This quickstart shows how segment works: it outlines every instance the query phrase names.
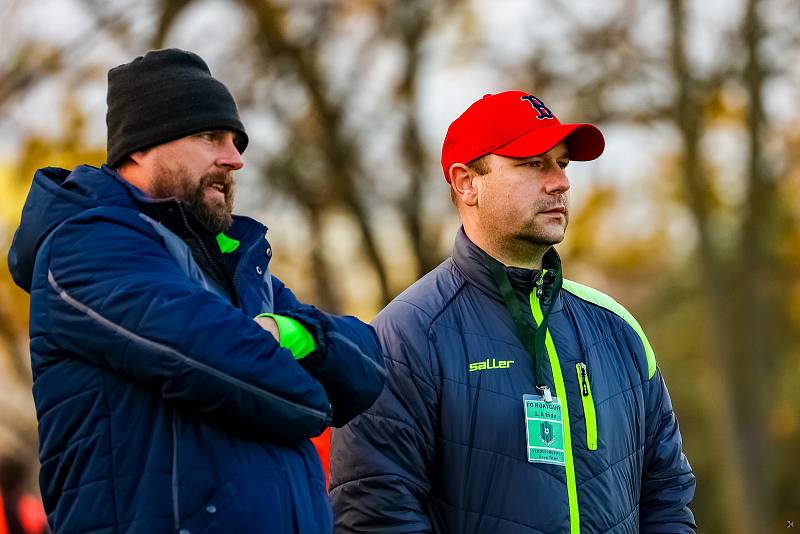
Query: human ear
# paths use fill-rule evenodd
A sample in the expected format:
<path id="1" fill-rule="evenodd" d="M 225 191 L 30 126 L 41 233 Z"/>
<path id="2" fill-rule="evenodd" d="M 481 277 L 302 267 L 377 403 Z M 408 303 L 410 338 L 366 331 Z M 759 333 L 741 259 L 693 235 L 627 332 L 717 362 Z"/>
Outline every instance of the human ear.
<path id="1" fill-rule="evenodd" d="M 128 159 L 138 166 L 142 166 L 149 150 L 140 150 L 127 155 Z"/>
<path id="2" fill-rule="evenodd" d="M 463 164 L 457 163 L 451 166 L 449 170 L 450 183 L 457 199 L 462 203 L 468 206 L 473 206 L 477 204 L 477 190 L 474 183 L 475 173 Z"/>

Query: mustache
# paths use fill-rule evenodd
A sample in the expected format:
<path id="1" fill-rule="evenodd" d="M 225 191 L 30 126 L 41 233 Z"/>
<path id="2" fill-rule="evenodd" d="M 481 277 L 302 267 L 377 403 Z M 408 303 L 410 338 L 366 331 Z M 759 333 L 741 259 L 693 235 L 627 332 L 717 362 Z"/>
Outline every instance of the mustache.
<path id="1" fill-rule="evenodd" d="M 206 187 L 215 184 L 221 184 L 227 189 L 231 187 L 235 182 L 233 173 L 230 171 L 226 172 L 216 172 L 208 173 L 202 176 L 199 181 L 199 185 L 202 187 Z"/>
<path id="2" fill-rule="evenodd" d="M 545 200 L 540 203 L 536 206 L 538 212 L 544 212 L 552 210 L 561 209 L 568 211 L 568 200 L 566 196 L 560 196 L 555 198 Z"/>

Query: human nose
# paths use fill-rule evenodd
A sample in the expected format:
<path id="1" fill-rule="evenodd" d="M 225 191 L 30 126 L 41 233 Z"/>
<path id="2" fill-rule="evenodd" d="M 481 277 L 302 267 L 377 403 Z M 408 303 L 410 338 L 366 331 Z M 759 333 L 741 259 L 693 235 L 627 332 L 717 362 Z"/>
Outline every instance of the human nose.
<path id="1" fill-rule="evenodd" d="M 221 167 L 225 167 L 231 170 L 240 170 L 244 165 L 241 155 L 236 147 L 233 133 L 225 136 L 220 152 L 217 159 L 217 165 Z"/>
<path id="2" fill-rule="evenodd" d="M 557 165 L 549 174 L 547 182 L 547 192 L 550 194 L 562 194 L 568 191 L 570 187 L 570 182 L 567 176 L 565 169 Z"/>

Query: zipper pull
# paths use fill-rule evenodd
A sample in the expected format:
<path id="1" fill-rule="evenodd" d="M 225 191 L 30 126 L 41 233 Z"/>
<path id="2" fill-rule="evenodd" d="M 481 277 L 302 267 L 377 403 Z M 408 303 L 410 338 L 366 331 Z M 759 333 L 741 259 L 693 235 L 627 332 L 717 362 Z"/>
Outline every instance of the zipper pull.
<path id="1" fill-rule="evenodd" d="M 588 398 L 589 394 L 587 383 L 587 367 L 585 363 L 580 363 L 580 371 L 581 383 L 582 395 Z"/>
<path id="2" fill-rule="evenodd" d="M 541 272 L 540 272 L 537 278 L 535 283 L 536 287 L 536 294 L 537 298 L 541 298 L 541 297 L 543 293 L 544 271 L 543 271 Z"/>
<path id="3" fill-rule="evenodd" d="M 537 386 L 537 390 L 538 389 L 542 392 L 543 400 L 548 403 L 552 402 L 552 395 L 549 387 L 547 386 Z"/>

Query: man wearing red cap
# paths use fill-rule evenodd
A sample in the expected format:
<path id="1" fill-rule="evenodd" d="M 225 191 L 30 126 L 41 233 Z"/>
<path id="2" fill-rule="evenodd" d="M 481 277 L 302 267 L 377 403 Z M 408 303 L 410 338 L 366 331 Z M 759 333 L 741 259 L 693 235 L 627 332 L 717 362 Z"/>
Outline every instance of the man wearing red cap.
<path id="1" fill-rule="evenodd" d="M 620 304 L 596 290 L 562 278 L 560 259 L 553 246 L 563 240 L 569 217 L 567 166 L 571 160 L 586 161 L 600 157 L 605 144 L 600 130 L 590 124 L 562 124 L 539 98 L 516 90 L 482 97 L 449 126 L 442 150 L 442 167 L 464 227 L 457 234 L 453 255 L 399 296 L 374 321 L 386 355 L 388 385 L 374 406 L 333 434 L 331 494 L 338 532 L 547 533 L 612 532 L 684 533 L 696 530 L 689 506 L 696 482 L 682 448 L 677 421 L 652 349 L 640 325 Z"/>

